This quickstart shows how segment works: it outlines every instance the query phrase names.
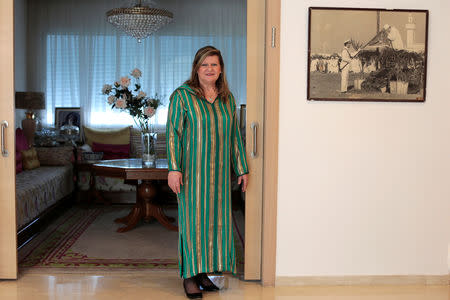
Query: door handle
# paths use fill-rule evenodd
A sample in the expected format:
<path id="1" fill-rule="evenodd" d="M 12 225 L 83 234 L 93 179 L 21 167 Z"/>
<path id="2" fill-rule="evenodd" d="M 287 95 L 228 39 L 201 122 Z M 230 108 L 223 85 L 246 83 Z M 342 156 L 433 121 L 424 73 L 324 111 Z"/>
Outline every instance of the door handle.
<path id="1" fill-rule="evenodd" d="M 8 122 L 5 120 L 0 123 L 1 127 L 1 148 L 2 156 L 4 157 L 8 157 L 8 151 L 6 148 L 6 141 L 5 137 L 6 133 L 6 128 L 8 128 Z"/>
<path id="2" fill-rule="evenodd" d="M 250 126 L 252 130 L 253 136 L 253 148 L 250 154 L 252 158 L 255 158 L 257 155 L 257 131 L 258 123 L 256 122 L 252 122 Z"/>

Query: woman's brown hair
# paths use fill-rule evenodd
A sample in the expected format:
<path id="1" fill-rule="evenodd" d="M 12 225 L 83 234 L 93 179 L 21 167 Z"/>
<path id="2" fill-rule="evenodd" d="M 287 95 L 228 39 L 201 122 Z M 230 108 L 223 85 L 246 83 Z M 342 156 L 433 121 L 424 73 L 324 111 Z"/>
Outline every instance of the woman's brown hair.
<path id="1" fill-rule="evenodd" d="M 221 73 L 218 78 L 215 84 L 218 93 L 218 97 L 223 101 L 226 102 L 231 93 L 228 86 L 225 73 L 225 68 L 222 56 L 219 50 L 212 46 L 206 46 L 199 49 L 196 54 L 192 66 L 191 77 L 185 83 L 189 85 L 196 94 L 200 97 L 205 97 L 204 93 L 200 85 L 200 84 L 197 72 L 203 62 L 207 57 L 212 56 L 218 56 L 221 69 Z"/>

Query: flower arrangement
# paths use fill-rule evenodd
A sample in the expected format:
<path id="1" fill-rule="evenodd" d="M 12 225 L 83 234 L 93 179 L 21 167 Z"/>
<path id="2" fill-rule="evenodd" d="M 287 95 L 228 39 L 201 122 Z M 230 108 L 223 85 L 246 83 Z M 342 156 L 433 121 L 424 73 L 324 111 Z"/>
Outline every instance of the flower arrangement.
<path id="1" fill-rule="evenodd" d="M 102 89 L 102 94 L 108 95 L 107 100 L 108 104 L 110 104 L 112 109 L 116 108 L 129 113 L 133 118 L 137 126 L 143 131 L 150 131 L 150 120 L 155 114 L 158 107 L 160 106 L 161 102 L 157 95 L 153 98 L 147 97 L 147 94 L 141 90 L 141 86 L 139 80 L 143 72 L 136 68 L 129 73 L 135 80 L 134 89 L 131 88 L 131 79 L 127 76 L 122 77 L 112 85 L 108 84 L 105 84 Z"/>

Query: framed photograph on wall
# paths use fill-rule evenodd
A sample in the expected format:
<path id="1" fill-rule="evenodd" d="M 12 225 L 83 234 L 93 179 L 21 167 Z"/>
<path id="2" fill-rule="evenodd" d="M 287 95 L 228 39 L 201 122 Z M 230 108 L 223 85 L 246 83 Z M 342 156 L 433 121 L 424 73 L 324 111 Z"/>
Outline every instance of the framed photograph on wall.
<path id="1" fill-rule="evenodd" d="M 360 101 L 380 101 L 421 102 L 425 101 L 426 90 L 428 10 L 397 10 L 349 8 L 310 7 L 309 12 L 308 69 L 307 100 Z"/>
<path id="2" fill-rule="evenodd" d="M 55 110 L 55 126 L 58 130 L 59 129 L 64 125 L 74 125 L 81 129 L 81 116 L 80 107 L 56 107 Z"/>

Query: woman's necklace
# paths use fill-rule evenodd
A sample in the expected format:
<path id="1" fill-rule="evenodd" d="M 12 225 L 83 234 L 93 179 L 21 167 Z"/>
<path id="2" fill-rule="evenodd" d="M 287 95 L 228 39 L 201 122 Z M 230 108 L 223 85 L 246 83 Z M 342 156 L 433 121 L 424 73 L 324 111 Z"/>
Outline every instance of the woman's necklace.
<path id="1" fill-rule="evenodd" d="M 217 93 L 215 89 L 213 91 L 206 93 L 205 94 L 205 98 L 206 98 L 208 102 L 213 103 L 217 96 Z"/>

